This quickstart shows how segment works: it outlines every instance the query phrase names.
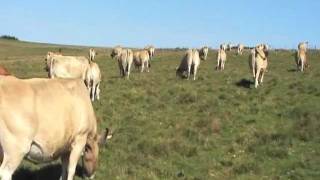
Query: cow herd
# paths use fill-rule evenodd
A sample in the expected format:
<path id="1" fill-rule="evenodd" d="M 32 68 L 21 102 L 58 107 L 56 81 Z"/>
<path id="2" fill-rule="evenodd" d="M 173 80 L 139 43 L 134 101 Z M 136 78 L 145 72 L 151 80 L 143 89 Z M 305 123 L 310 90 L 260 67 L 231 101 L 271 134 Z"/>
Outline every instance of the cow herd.
<path id="1" fill-rule="evenodd" d="M 106 140 L 111 138 L 111 134 L 107 128 L 99 133 L 98 129 L 99 125 L 93 109 L 91 101 L 99 100 L 100 96 L 101 70 L 95 60 L 97 53 L 91 47 L 88 57 L 82 56 L 66 56 L 59 53 L 48 52 L 45 59 L 46 68 L 49 78 L 19 79 L 11 75 L 6 68 L 0 66 L 0 176 L 2 180 L 11 180 L 12 175 L 18 167 L 24 158 L 34 162 L 49 162 L 60 158 L 62 163 L 62 169 L 61 180 L 73 180 L 78 160 L 82 158 L 84 176 L 92 178 L 97 167 L 99 148 L 105 144 Z M 152 45 L 136 51 L 118 46 L 111 50 L 111 57 L 117 61 L 119 68 L 120 76 L 129 79 L 132 64 L 142 72 L 150 72 L 151 61 L 155 54 L 155 49 Z M 206 61 L 208 54 L 209 48 L 205 46 L 199 49 L 188 49 L 184 55 L 179 65 L 176 69 L 176 76 L 189 79 L 192 74 L 195 81 L 201 60 Z M 261 84 L 268 66 L 268 55 L 269 47 L 264 44 L 260 44 L 250 50 L 249 63 L 255 83 L 256 88 Z M 299 43 L 296 58 L 297 68 L 302 72 L 308 67 L 307 58 L 307 42 Z M 226 51 L 232 49 L 231 45 L 221 44 L 218 52 L 216 70 L 224 71 L 227 58 Z M 242 55 L 245 45 L 239 44 L 237 48 L 238 55 Z"/>

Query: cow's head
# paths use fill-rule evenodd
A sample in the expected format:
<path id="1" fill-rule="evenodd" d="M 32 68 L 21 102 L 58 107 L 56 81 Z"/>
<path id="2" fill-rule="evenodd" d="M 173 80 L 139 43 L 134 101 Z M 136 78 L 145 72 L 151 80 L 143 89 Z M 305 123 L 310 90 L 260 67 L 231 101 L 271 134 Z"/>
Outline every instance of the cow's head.
<path id="1" fill-rule="evenodd" d="M 48 52 L 45 58 L 45 61 L 46 65 L 45 70 L 49 71 L 51 64 L 51 62 L 55 55 L 56 56 L 61 56 L 63 55 L 59 52 L 60 53 Z"/>
<path id="2" fill-rule="evenodd" d="M 49 71 L 50 67 L 50 64 L 52 59 L 54 55 L 54 53 L 52 52 L 48 52 L 45 58 L 45 70 L 48 71 Z"/>
<path id="3" fill-rule="evenodd" d="M 118 58 L 121 54 L 122 48 L 119 46 L 118 46 L 114 48 L 111 53 L 111 57 L 113 58 L 117 57 Z"/>
<path id="4" fill-rule="evenodd" d="M 91 180 L 94 176 L 95 172 L 97 168 L 99 155 L 99 148 L 104 146 L 106 142 L 106 140 L 111 138 L 112 136 L 110 133 L 108 128 L 106 128 L 102 133 L 93 137 L 88 137 L 87 142 L 85 146 L 84 153 L 82 158 L 83 162 L 83 172 L 85 176 L 90 178 Z"/>
<path id="5" fill-rule="evenodd" d="M 257 45 L 255 49 L 257 50 L 255 52 L 256 56 L 259 55 L 262 57 L 264 58 L 262 59 L 267 59 L 269 54 L 268 47 L 268 46 L 264 44 L 261 44 Z"/>

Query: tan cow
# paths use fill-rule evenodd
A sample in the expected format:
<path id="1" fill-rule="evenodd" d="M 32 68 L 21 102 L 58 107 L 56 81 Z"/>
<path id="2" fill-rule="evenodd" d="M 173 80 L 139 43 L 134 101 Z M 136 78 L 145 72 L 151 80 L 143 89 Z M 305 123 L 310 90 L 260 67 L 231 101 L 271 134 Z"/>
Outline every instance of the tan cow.
<path id="1" fill-rule="evenodd" d="M 302 50 L 307 51 L 308 46 L 308 42 L 302 42 L 298 44 L 298 50 Z"/>
<path id="2" fill-rule="evenodd" d="M 144 49 L 148 51 L 150 58 L 151 61 L 152 59 L 155 55 L 155 47 L 151 45 L 147 46 L 144 48 Z"/>
<path id="3" fill-rule="evenodd" d="M 47 69 L 49 70 L 48 73 L 49 78 L 53 79 L 56 78 L 80 78 L 84 80 L 85 80 L 86 71 L 89 66 L 89 61 L 86 57 L 80 56 L 65 56 L 53 54 L 49 52 L 47 55 L 46 59 Z"/>
<path id="4" fill-rule="evenodd" d="M 87 87 L 88 87 L 91 100 L 94 101 L 95 99 L 99 100 L 100 98 L 100 90 L 101 74 L 100 69 L 97 63 L 91 61 L 89 67 L 86 72 L 86 77 L 85 82 Z"/>
<path id="5" fill-rule="evenodd" d="M 228 45 L 224 43 L 225 44 L 221 44 L 220 46 L 220 50 L 221 49 L 225 51 L 227 50 Z"/>
<path id="6" fill-rule="evenodd" d="M 89 59 L 90 61 L 94 61 L 95 59 L 96 54 L 97 55 L 96 51 L 92 48 L 90 48 L 89 51 Z"/>
<path id="7" fill-rule="evenodd" d="M 47 52 L 47 54 L 45 59 L 46 67 L 45 65 L 45 70 L 49 73 L 51 61 L 51 58 L 55 56 L 62 56 L 62 55 L 59 51 L 58 53 L 54 52 L 49 52 L 51 51 Z"/>
<path id="8" fill-rule="evenodd" d="M 253 69 L 253 71 L 255 82 L 255 88 L 257 88 L 259 84 L 263 83 L 263 81 L 264 75 L 267 69 L 268 63 L 268 47 L 264 44 L 260 44 L 255 47 L 254 54 L 252 50 L 251 54 L 252 52 L 253 54 L 251 55 L 255 58 L 251 58 L 251 65 Z"/>
<path id="9" fill-rule="evenodd" d="M 200 58 L 204 60 L 204 62 L 207 58 L 209 49 L 207 46 L 202 47 L 200 50 L 199 48 L 199 52 Z"/>
<path id="10" fill-rule="evenodd" d="M 227 61 L 227 56 L 226 51 L 223 46 L 222 48 L 218 50 L 217 61 L 216 71 L 217 70 L 224 70 L 226 59 Z"/>
<path id="11" fill-rule="evenodd" d="M 254 48 L 250 50 L 251 54 L 250 52 L 249 60 L 249 64 L 250 68 L 252 71 L 253 78 L 255 79 L 256 71 L 255 65 L 256 59 L 255 61 L 256 52 L 255 48 Z"/>
<path id="12" fill-rule="evenodd" d="M 307 68 L 308 68 L 309 65 L 307 61 L 307 50 L 308 42 L 301 42 L 303 43 L 299 43 L 298 48 L 296 55 L 296 62 L 298 70 L 300 70 L 302 72 Z"/>
<path id="13" fill-rule="evenodd" d="M 122 48 L 119 46 L 118 46 L 114 48 L 111 53 L 111 57 L 116 59 L 118 62 L 120 72 L 120 76 L 123 77 L 127 77 L 127 79 L 129 79 L 131 68 L 131 67 L 133 60 L 133 53 L 131 49 L 126 49 Z"/>
<path id="14" fill-rule="evenodd" d="M 187 77 L 188 81 L 190 77 L 193 73 L 193 80 L 196 80 L 197 71 L 200 64 L 200 60 L 204 60 L 205 59 L 201 59 L 205 56 L 200 57 L 199 52 L 197 49 L 188 49 L 180 64 L 176 69 L 176 75 L 182 77 Z"/>
<path id="15" fill-rule="evenodd" d="M 77 163 L 83 153 L 84 174 L 88 177 L 92 177 L 97 167 L 99 150 L 98 142 L 104 143 L 107 133 L 102 136 L 98 135 L 97 128 L 97 122 L 93 108 L 84 83 L 79 79 L 28 79 L 24 80 L 9 76 L 0 78 L 0 141 L 3 160 L 0 169 L 0 176 L 2 180 L 9 180 L 24 158 L 37 163 L 50 162 L 61 157 L 62 165 L 62 180 L 72 180 L 74 176 Z"/>
<path id="16" fill-rule="evenodd" d="M 243 44 L 239 44 L 237 48 L 237 51 L 238 55 L 242 55 L 243 54 L 244 46 Z"/>
<path id="17" fill-rule="evenodd" d="M 140 68 L 140 71 L 143 72 L 144 72 L 145 67 L 147 72 L 151 71 L 150 70 L 150 63 L 151 57 L 149 52 L 147 51 L 149 50 L 141 50 L 139 51 L 134 52 L 133 57 L 133 61 L 136 68 Z"/>

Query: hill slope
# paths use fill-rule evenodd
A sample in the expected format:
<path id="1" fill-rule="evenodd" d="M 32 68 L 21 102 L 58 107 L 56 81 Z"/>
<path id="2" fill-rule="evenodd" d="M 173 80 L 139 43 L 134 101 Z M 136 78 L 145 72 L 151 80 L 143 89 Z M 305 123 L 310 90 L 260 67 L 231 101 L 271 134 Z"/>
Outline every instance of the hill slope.
<path id="1" fill-rule="evenodd" d="M 320 179 L 320 138 L 319 134 L 320 124 L 320 71 L 319 52 L 308 53 L 311 67 L 306 73 L 295 72 L 293 53 L 288 51 L 284 52 L 271 52 L 269 71 L 266 75 L 264 85 L 258 89 L 254 89 L 250 82 L 252 78 L 248 66 L 248 51 L 242 56 L 236 56 L 234 52 L 228 52 L 228 58 L 225 72 L 218 72 L 214 70 L 216 53 L 211 50 L 208 60 L 201 62 L 198 81 L 189 81 L 176 78 L 174 69 L 179 63 L 184 51 L 158 51 L 152 65 L 152 72 L 140 74 L 134 69 L 130 81 L 118 78 L 117 62 L 111 59 L 106 49 L 100 49 L 97 61 L 103 73 L 103 80 L 101 88 L 101 101 L 94 103 L 97 116 L 102 122 L 101 127 L 110 127 L 116 130 L 114 137 L 102 152 L 100 162 L 100 166 L 96 176 L 96 180 L 113 179 L 267 179 Z M 34 77 L 45 77 L 44 66 L 44 56 L 47 51 L 57 51 L 60 47 L 56 45 L 35 44 L 16 42 L 7 42 L 0 40 L 0 64 L 6 66 L 14 74 L 21 78 Z M 55 179 L 59 174 L 59 166 L 50 166 L 39 168 L 25 162 L 23 167 L 16 173 L 16 179 Z M 87 55 L 88 49 L 84 47 L 69 47 L 63 47 L 63 53 L 77 55 Z"/>

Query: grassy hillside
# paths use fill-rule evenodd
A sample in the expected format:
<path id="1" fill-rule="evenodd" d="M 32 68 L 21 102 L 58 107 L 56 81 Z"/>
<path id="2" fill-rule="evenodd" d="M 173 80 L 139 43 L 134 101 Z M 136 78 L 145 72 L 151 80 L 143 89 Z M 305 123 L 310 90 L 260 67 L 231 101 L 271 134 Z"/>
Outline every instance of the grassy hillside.
<path id="1" fill-rule="evenodd" d="M 248 51 L 242 56 L 238 56 L 233 52 L 229 52 L 225 72 L 214 71 L 216 52 L 211 51 L 208 60 L 201 62 L 198 79 L 194 81 L 183 80 L 175 77 L 175 68 L 179 63 L 184 51 L 158 51 L 152 63 L 152 72 L 140 74 L 134 69 L 130 80 L 119 79 L 116 61 L 110 58 L 107 49 L 99 49 L 97 61 L 103 73 L 103 80 L 101 88 L 102 98 L 99 102 L 94 102 L 97 117 L 102 120 L 101 128 L 110 127 L 116 131 L 114 137 L 100 155 L 100 165 L 95 180 L 116 179 L 251 179 L 320 179 L 320 138 L 319 134 L 320 124 L 320 53 L 315 51 L 308 53 L 311 69 L 304 73 L 295 71 L 293 52 L 285 51 L 271 53 L 269 70 L 265 77 L 265 83 L 258 89 L 253 89 L 252 79 L 248 66 Z M 0 65 L 6 66 L 11 72 L 21 78 L 40 77 L 45 77 L 44 64 L 44 57 L 47 51 L 56 51 L 61 47 L 57 45 L 35 44 L 0 40 Z M 33 179 L 58 179 L 60 167 L 56 165 L 35 166 L 25 161 L 14 178 L 18 180 Z M 87 55 L 88 48 L 80 47 L 63 46 L 62 52 L 66 54 L 79 55 Z"/>

